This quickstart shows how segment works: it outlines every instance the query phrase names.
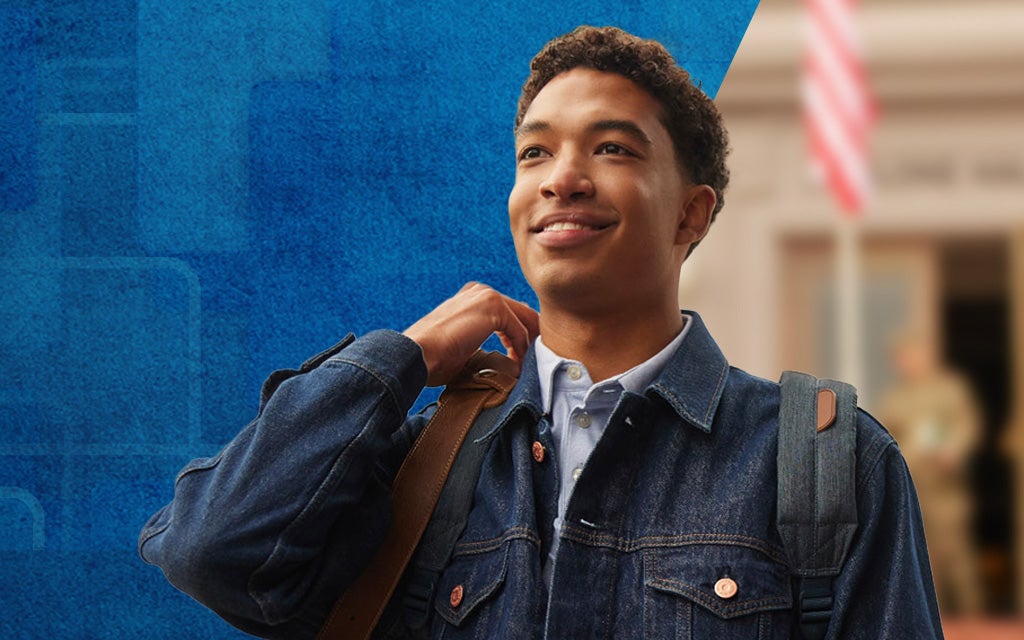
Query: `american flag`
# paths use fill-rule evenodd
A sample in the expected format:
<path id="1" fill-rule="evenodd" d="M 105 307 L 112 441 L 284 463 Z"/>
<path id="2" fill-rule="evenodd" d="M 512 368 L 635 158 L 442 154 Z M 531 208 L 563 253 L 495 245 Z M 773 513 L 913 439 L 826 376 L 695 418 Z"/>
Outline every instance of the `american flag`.
<path id="1" fill-rule="evenodd" d="M 862 211 L 870 193 L 868 132 L 876 112 L 868 87 L 855 18 L 857 0 L 807 0 L 807 40 L 802 89 L 804 108 L 804 120 L 810 146 L 812 170 L 823 180 L 845 212 L 853 216 Z"/>

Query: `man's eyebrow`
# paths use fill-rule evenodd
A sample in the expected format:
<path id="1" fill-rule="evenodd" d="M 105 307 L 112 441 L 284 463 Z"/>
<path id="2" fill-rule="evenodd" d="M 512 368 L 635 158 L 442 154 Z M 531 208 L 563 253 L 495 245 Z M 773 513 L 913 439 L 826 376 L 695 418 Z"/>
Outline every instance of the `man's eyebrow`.
<path id="1" fill-rule="evenodd" d="M 552 128 L 549 122 L 541 120 L 535 120 L 522 123 L 515 129 L 514 134 L 515 138 L 531 133 L 541 131 L 547 131 Z"/>
<path id="2" fill-rule="evenodd" d="M 600 120 L 592 124 L 587 128 L 593 131 L 618 131 L 628 135 L 647 145 L 653 144 L 648 136 L 639 125 L 629 120 Z"/>
<path id="3" fill-rule="evenodd" d="M 628 135 L 646 145 L 652 145 L 651 140 L 641 127 L 631 120 L 609 119 L 596 121 L 586 127 L 591 132 L 617 131 Z M 523 122 L 514 132 L 516 138 L 532 133 L 550 131 L 553 127 L 548 121 L 540 120 Z"/>

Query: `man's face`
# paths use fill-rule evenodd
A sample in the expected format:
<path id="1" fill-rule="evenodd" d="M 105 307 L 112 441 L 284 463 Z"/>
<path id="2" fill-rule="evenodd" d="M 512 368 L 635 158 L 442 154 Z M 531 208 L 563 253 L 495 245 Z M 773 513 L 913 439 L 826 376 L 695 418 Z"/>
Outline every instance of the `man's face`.
<path id="1" fill-rule="evenodd" d="M 693 187 L 684 182 L 677 165 L 672 140 L 659 118 L 663 109 L 654 97 L 624 76 L 579 67 L 555 77 L 536 95 L 516 133 L 517 177 L 509 198 L 510 225 L 522 271 L 543 304 L 552 302 L 565 308 L 631 304 L 636 312 L 670 295 L 674 301 L 679 268 L 694 234 L 680 231 Z"/>

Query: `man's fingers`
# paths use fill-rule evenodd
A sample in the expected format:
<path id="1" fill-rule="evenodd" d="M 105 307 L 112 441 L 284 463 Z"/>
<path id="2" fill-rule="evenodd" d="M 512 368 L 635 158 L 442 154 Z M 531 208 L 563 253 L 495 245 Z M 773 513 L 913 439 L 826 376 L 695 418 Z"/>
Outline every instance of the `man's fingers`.
<path id="1" fill-rule="evenodd" d="M 527 304 L 516 300 L 512 300 L 512 310 L 523 324 L 529 337 L 529 341 L 532 342 L 540 335 L 540 314 Z"/>
<path id="2" fill-rule="evenodd" d="M 503 319 L 495 328 L 495 332 L 498 336 L 506 350 L 513 359 L 520 361 L 539 332 L 539 315 L 526 304 L 499 293 Z"/>
<path id="3" fill-rule="evenodd" d="M 520 362 L 529 347 L 530 341 L 530 337 L 527 329 L 518 319 L 515 315 L 509 312 L 505 323 L 505 327 L 494 331 L 511 358 Z"/>
<path id="4" fill-rule="evenodd" d="M 456 295 L 447 300 L 406 330 L 405 334 L 420 345 L 428 371 L 428 384 L 434 385 L 443 384 L 460 370 L 466 361 L 492 333 L 497 335 L 512 358 L 520 360 L 539 331 L 538 313 L 527 305 L 504 295 L 483 284 L 472 282 L 462 287 Z"/>
<path id="5" fill-rule="evenodd" d="M 504 332 L 495 332 L 507 353 L 510 358 L 517 361 L 521 361 L 521 354 L 514 344 Z"/>

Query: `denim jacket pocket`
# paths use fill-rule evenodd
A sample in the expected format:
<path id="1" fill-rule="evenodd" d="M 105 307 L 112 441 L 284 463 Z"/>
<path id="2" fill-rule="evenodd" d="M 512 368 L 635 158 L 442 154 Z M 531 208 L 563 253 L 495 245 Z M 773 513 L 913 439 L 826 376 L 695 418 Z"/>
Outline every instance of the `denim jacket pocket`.
<path id="1" fill-rule="evenodd" d="M 503 541 L 499 546 L 478 552 L 467 552 L 454 557 L 439 581 L 435 599 L 435 610 L 444 621 L 457 627 L 461 627 L 480 610 L 486 609 L 485 605 L 504 583 L 508 567 L 508 559 L 511 542 Z M 486 620 L 477 619 L 473 626 L 486 626 Z"/>
<path id="2" fill-rule="evenodd" d="M 710 638 L 719 637 L 746 639 L 787 638 L 792 598 L 788 567 L 751 545 L 728 543 L 700 544 L 647 550 L 644 559 L 644 581 L 648 592 L 645 598 L 645 629 L 648 637 Z"/>

